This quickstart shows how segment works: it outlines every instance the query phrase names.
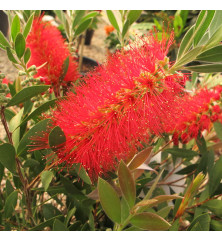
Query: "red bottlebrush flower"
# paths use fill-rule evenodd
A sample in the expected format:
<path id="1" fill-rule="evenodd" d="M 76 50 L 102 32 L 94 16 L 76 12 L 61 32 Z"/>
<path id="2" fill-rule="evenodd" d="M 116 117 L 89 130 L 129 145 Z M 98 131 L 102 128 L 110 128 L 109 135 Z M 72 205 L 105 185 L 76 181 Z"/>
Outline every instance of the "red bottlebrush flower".
<path id="1" fill-rule="evenodd" d="M 75 82 L 79 76 L 77 69 L 77 63 L 73 59 L 63 38 L 60 32 L 56 27 L 51 25 L 50 22 L 43 22 L 42 17 L 34 19 L 31 31 L 28 36 L 26 42 L 27 47 L 29 47 L 31 51 L 31 57 L 28 63 L 28 66 L 36 65 L 37 67 L 47 63 L 39 69 L 35 77 L 41 77 L 46 80 L 48 85 L 49 81 L 53 87 L 63 86 L 67 86 L 68 83 Z M 68 71 L 62 81 L 61 79 L 62 71 L 62 67 L 64 62 L 67 57 L 69 57 L 69 64 Z"/>
<path id="2" fill-rule="evenodd" d="M 59 126 L 63 131 L 66 137 L 66 143 L 57 153 L 60 162 L 69 165 L 76 163 L 82 164 L 92 179 L 96 179 L 98 175 L 105 174 L 109 171 L 114 169 L 117 163 L 117 160 L 126 158 L 131 151 L 136 149 L 144 141 L 148 141 L 150 134 L 161 134 L 173 126 L 177 117 L 182 111 L 178 109 L 178 112 L 171 115 L 176 106 L 180 107 L 181 97 L 183 94 L 183 84 L 186 78 L 182 73 L 171 74 L 168 70 L 168 59 L 166 55 L 173 38 L 173 36 L 168 43 L 164 37 L 162 41 L 151 35 L 132 44 L 126 50 L 124 49 L 116 53 L 108 59 L 107 63 L 98 67 L 87 75 L 85 79 L 86 84 L 76 88 L 76 94 L 69 93 L 68 98 L 58 103 L 58 108 L 51 114 L 51 118 L 55 126 Z"/>
<path id="3" fill-rule="evenodd" d="M 220 107 L 217 103 L 221 97 L 222 90 L 221 86 L 217 86 L 209 90 L 205 88 L 198 90 L 194 96 L 187 95 L 184 99 L 182 105 L 186 105 L 188 107 L 184 113 L 177 121 L 173 134 L 176 133 L 181 139 L 182 143 L 187 143 L 193 138 L 197 138 L 198 134 L 205 130 L 209 131 L 212 126 L 212 124 L 218 120 L 220 120 L 220 116 L 222 115 L 222 111 Z M 173 142 L 178 145 L 178 142 Z"/>

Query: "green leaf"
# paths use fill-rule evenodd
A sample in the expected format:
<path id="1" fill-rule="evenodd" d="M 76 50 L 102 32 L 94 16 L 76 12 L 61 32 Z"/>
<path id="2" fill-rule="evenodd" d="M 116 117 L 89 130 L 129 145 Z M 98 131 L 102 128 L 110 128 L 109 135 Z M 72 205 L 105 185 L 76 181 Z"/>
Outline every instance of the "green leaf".
<path id="1" fill-rule="evenodd" d="M 114 14 L 113 14 L 112 10 L 107 10 L 106 12 L 109 20 L 110 22 L 117 31 L 120 31 L 117 21 Z"/>
<path id="2" fill-rule="evenodd" d="M 15 191 L 13 192 L 8 196 L 6 200 L 4 209 L 5 217 L 7 218 L 11 217 L 13 213 L 17 203 L 18 195 L 18 191 Z"/>
<path id="3" fill-rule="evenodd" d="M 57 126 L 53 128 L 49 135 L 48 141 L 51 148 L 53 149 L 57 149 L 59 145 L 64 144 L 62 143 L 66 142 L 66 137 L 62 130 L 59 126 Z"/>
<path id="4" fill-rule="evenodd" d="M 46 91 L 50 86 L 48 85 L 37 85 L 33 86 L 27 87 L 23 89 L 19 92 L 14 95 L 7 105 L 7 107 L 17 105 L 24 102 L 37 95 Z"/>
<path id="5" fill-rule="evenodd" d="M 207 214 L 203 214 L 199 216 L 194 219 L 190 225 L 187 230 L 190 231 L 209 231 L 210 225 L 210 216 Z"/>
<path id="6" fill-rule="evenodd" d="M 26 43 L 24 36 L 20 33 L 18 33 L 15 40 L 15 50 L 18 57 L 19 58 L 20 58 L 24 55 Z"/>
<path id="7" fill-rule="evenodd" d="M 130 26 L 130 23 L 128 19 L 123 26 L 122 35 L 122 37 L 123 39 L 126 34 Z"/>
<path id="8" fill-rule="evenodd" d="M 192 172 L 197 169 L 198 164 L 194 164 L 190 165 L 176 172 L 175 174 L 184 175 L 184 174 L 188 174 Z"/>
<path id="9" fill-rule="evenodd" d="M 24 38 L 26 39 L 31 29 L 34 17 L 34 12 L 29 18 L 25 26 L 23 33 Z"/>
<path id="10" fill-rule="evenodd" d="M 210 225 L 211 229 L 213 229 L 215 231 L 222 231 L 222 221 L 213 220 L 212 218 Z"/>
<path id="11" fill-rule="evenodd" d="M 107 216 L 113 221 L 119 224 L 121 223 L 121 204 L 118 196 L 116 192 L 112 186 L 107 182 L 101 178 L 99 178 L 98 183 L 98 188 L 100 201 L 103 209 Z"/>
<path id="12" fill-rule="evenodd" d="M 173 207 L 174 206 L 167 206 L 163 208 L 158 211 L 157 214 L 158 215 L 163 218 L 166 218 Z"/>
<path id="13" fill-rule="evenodd" d="M 11 49 L 8 47 L 6 47 L 7 55 L 9 60 L 14 63 L 17 64 L 18 64 L 18 63 L 13 54 L 12 53 Z"/>
<path id="14" fill-rule="evenodd" d="M 64 215 L 59 215 L 57 216 L 56 216 L 38 225 L 30 229 L 30 231 L 41 231 L 46 227 L 48 226 L 52 226 L 55 219 L 58 219 L 62 217 Z"/>
<path id="15" fill-rule="evenodd" d="M 123 161 L 121 161 L 119 165 L 118 172 L 118 177 L 121 190 L 124 197 L 129 205 L 130 209 L 131 208 L 134 206 L 136 197 L 136 189 L 135 182 L 132 175 L 130 171 Z"/>
<path id="16" fill-rule="evenodd" d="M 42 132 L 46 131 L 50 124 L 51 120 L 50 119 L 46 119 L 39 122 L 27 132 L 25 134 L 20 141 L 20 142 L 17 149 L 17 154 L 20 155 L 22 154 L 30 148 L 32 148 L 28 146 L 32 143 L 31 137 L 32 138 L 33 136 L 40 135 L 41 137 Z"/>
<path id="17" fill-rule="evenodd" d="M 90 19 L 92 18 L 88 19 L 80 24 L 77 28 L 75 32 L 75 36 L 78 36 L 79 35 L 87 29 L 91 23 L 92 19 Z"/>
<path id="18" fill-rule="evenodd" d="M 64 24 L 65 16 L 64 17 L 64 12 L 61 10 L 54 10 L 55 13 L 61 22 L 63 24 Z"/>
<path id="19" fill-rule="evenodd" d="M 60 77 L 61 80 L 63 80 L 68 70 L 69 64 L 69 56 L 64 60 L 62 68 L 62 73 Z"/>
<path id="20" fill-rule="evenodd" d="M 129 25 L 133 24 L 140 16 L 142 11 L 140 10 L 130 10 L 127 16 L 127 20 L 129 20 Z"/>
<path id="21" fill-rule="evenodd" d="M 16 14 L 14 18 L 13 19 L 11 26 L 11 35 L 13 42 L 14 42 L 17 35 L 20 31 L 20 20 L 17 14 Z"/>
<path id="22" fill-rule="evenodd" d="M 52 172 L 50 171 L 44 171 L 41 175 L 41 181 L 43 185 L 45 191 L 47 191 L 48 188 L 50 183 L 51 183 L 53 176 L 54 176 Z"/>
<path id="23" fill-rule="evenodd" d="M 80 24 L 87 20 L 88 19 L 90 19 L 96 17 L 98 14 L 98 12 L 94 11 L 95 12 L 91 12 L 89 13 L 81 19 Z"/>
<path id="24" fill-rule="evenodd" d="M 222 70 L 222 64 L 203 64 L 203 65 L 187 66 L 182 69 L 186 70 L 202 73 L 212 73 L 221 72 Z"/>
<path id="25" fill-rule="evenodd" d="M 220 217 L 222 217 L 222 200 L 211 200 L 207 202 L 202 205 L 202 206 L 207 208 L 217 216 Z"/>
<path id="26" fill-rule="evenodd" d="M 204 17 L 205 13 L 205 11 L 207 11 L 207 15 L 204 21 L 199 29 L 196 33 L 194 39 L 194 46 L 196 46 L 203 36 L 208 28 L 214 16 L 215 12 L 215 10 L 204 10 L 203 12 L 202 10 L 197 20 L 195 27 L 195 29 L 198 27 L 201 21 Z"/>
<path id="27" fill-rule="evenodd" d="M 4 47 L 9 47 L 10 48 L 11 47 L 8 41 L 5 37 L 3 33 L 0 31 L 0 44 Z"/>
<path id="28" fill-rule="evenodd" d="M 200 158 L 199 161 L 199 165 L 198 165 L 196 173 L 200 173 L 202 171 L 205 173 L 203 174 L 209 173 L 212 167 L 213 167 L 214 161 L 214 154 L 213 150 L 209 150 L 209 151 L 204 152 Z"/>
<path id="29" fill-rule="evenodd" d="M 214 128 L 219 139 L 222 140 L 222 124 L 219 122 L 215 122 L 214 124 Z"/>
<path id="30" fill-rule="evenodd" d="M 85 169 L 83 168 L 85 167 L 81 167 L 81 166 L 78 162 L 77 164 L 73 164 L 73 168 L 74 166 L 78 176 L 86 183 L 90 185 L 92 185 L 92 183 Z"/>
<path id="31" fill-rule="evenodd" d="M 209 27 L 209 33 L 211 37 L 221 25 L 222 23 L 221 24 L 222 14 L 222 10 L 217 10 L 216 9 L 215 14 L 210 26 Z"/>
<path id="32" fill-rule="evenodd" d="M 66 227 L 67 227 L 70 220 L 75 213 L 76 211 L 76 207 L 73 207 L 73 208 L 69 210 L 65 219 L 65 222 L 64 223 Z"/>
<path id="33" fill-rule="evenodd" d="M 15 149 L 17 149 L 19 143 L 20 137 L 20 128 L 17 129 L 18 124 L 20 124 L 23 114 L 23 112 L 24 108 L 23 108 L 10 120 L 9 125 L 9 129 L 12 134 L 12 138 Z"/>
<path id="34" fill-rule="evenodd" d="M 196 60 L 208 62 L 222 62 L 222 46 L 220 45 L 219 45 L 201 53 L 201 54 L 197 56 Z"/>
<path id="35" fill-rule="evenodd" d="M 65 225 L 64 226 L 64 222 L 63 224 L 60 220 L 56 219 L 55 218 L 53 225 L 53 231 L 69 231 Z"/>
<path id="36" fill-rule="evenodd" d="M 210 38 L 206 44 L 205 49 L 209 49 L 215 46 L 216 45 L 217 45 L 221 42 L 222 38 L 222 24 Z"/>
<path id="37" fill-rule="evenodd" d="M 192 42 L 190 42 L 191 37 L 193 36 L 194 30 L 194 24 L 186 33 L 181 42 L 178 52 L 177 56 L 177 60 L 181 58 L 183 55 L 186 49 L 189 49 L 190 45 L 191 46 Z M 189 44 L 189 47 L 186 46 L 188 46 Z"/>
<path id="38" fill-rule="evenodd" d="M 178 60 L 176 62 L 173 66 L 172 69 L 176 69 L 174 70 L 178 69 L 188 63 L 196 59 L 196 58 L 201 52 L 203 48 L 204 47 L 200 46 L 198 47 L 197 47 L 191 50 L 181 58 Z"/>
<path id="39" fill-rule="evenodd" d="M 6 182 L 6 192 L 7 198 L 14 190 L 14 189 L 10 181 L 7 179 Z"/>
<path id="40" fill-rule="evenodd" d="M 220 158 L 215 164 L 211 170 L 209 174 L 209 189 L 210 195 L 213 195 L 214 193 L 217 189 L 221 181 L 222 177 L 222 155 Z"/>
<path id="41" fill-rule="evenodd" d="M 80 22 L 85 13 L 85 10 L 76 10 L 76 15 L 72 25 L 72 29 L 74 30 L 74 29 Z"/>
<path id="42" fill-rule="evenodd" d="M 16 173 L 16 166 L 15 155 L 16 157 L 15 149 L 12 145 L 8 143 L 3 143 L 5 144 L 0 145 L 0 160 L 1 164 L 5 167 L 11 172 L 14 174 Z"/>
<path id="43" fill-rule="evenodd" d="M 22 125 L 31 119 L 35 119 L 36 117 L 40 115 L 44 112 L 48 110 L 50 108 L 54 107 L 56 103 L 56 101 L 59 99 L 53 99 L 51 100 L 46 102 L 41 105 L 33 111 L 30 114 L 30 115 L 25 118 L 18 127 Z"/>
<path id="44" fill-rule="evenodd" d="M 145 212 L 143 213 L 137 214 L 132 217 L 130 221 L 130 223 L 134 226 L 138 227 L 144 230 L 155 231 L 164 231 L 169 229 L 171 225 L 164 219 L 158 215 L 153 213 Z"/>
<path id="45" fill-rule="evenodd" d="M 25 64 L 27 64 L 31 56 L 31 52 L 30 48 L 27 48 L 25 51 L 24 56 L 24 60 Z"/>
<path id="46" fill-rule="evenodd" d="M 192 150 L 177 148 L 178 147 L 173 147 L 175 148 L 165 149 L 164 151 L 171 154 L 172 155 L 177 156 L 175 157 L 188 158 L 194 158 L 192 157 L 200 155 L 196 152 Z"/>

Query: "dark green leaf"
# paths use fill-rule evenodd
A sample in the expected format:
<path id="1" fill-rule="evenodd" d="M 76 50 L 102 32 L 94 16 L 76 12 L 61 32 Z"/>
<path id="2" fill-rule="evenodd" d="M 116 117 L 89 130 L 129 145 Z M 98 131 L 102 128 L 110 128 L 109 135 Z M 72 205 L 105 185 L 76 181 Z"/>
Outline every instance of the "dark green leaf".
<path id="1" fill-rule="evenodd" d="M 191 71 L 206 73 L 222 72 L 222 64 L 203 64 L 203 65 L 187 66 L 183 68 L 183 69 Z"/>
<path id="2" fill-rule="evenodd" d="M 122 37 L 123 39 L 126 34 L 130 26 L 130 23 L 128 19 L 123 26 L 122 35 Z"/>
<path id="3" fill-rule="evenodd" d="M 59 215 L 46 221 L 30 229 L 30 231 L 42 231 L 45 227 L 52 226 L 55 219 L 58 219 L 62 217 L 62 215 Z"/>
<path id="4" fill-rule="evenodd" d="M 121 204 L 118 196 L 116 192 L 112 186 L 107 182 L 101 178 L 99 178 L 98 183 L 98 188 L 100 200 L 102 207 L 107 216 L 113 221 L 118 223 L 119 225 L 121 222 Z"/>
<path id="5" fill-rule="evenodd" d="M 91 12 L 89 13 L 81 19 L 80 24 L 82 23 L 88 19 L 89 19 L 93 18 L 98 15 L 98 12 L 94 11 L 95 12 Z"/>
<path id="6" fill-rule="evenodd" d="M 7 179 L 6 182 L 6 190 L 7 198 L 14 190 L 14 189 L 10 181 Z"/>
<path id="7" fill-rule="evenodd" d="M 157 231 L 162 231 L 167 230 L 169 229 L 171 225 L 164 219 L 158 215 L 153 213 L 145 212 L 143 213 L 137 214 L 132 217 L 130 221 L 130 223 L 134 226 L 138 227 L 144 230 Z"/>
<path id="8" fill-rule="evenodd" d="M 9 47 L 10 49 L 10 45 L 8 41 L 5 37 L 3 33 L 0 31 L 0 44 L 5 47 Z"/>
<path id="9" fill-rule="evenodd" d="M 171 154 L 171 155 L 175 155 L 176 157 L 187 158 L 194 158 L 192 157 L 200 155 L 196 152 L 192 150 L 177 148 L 178 147 L 173 147 L 175 148 L 165 149 L 164 151 Z"/>
<path id="10" fill-rule="evenodd" d="M 16 105 L 24 102 L 37 95 L 46 91 L 50 86 L 46 85 L 37 85 L 33 86 L 27 87 L 23 89 L 19 92 L 15 94 L 9 102 L 7 106 L 7 107 Z"/>
<path id="11" fill-rule="evenodd" d="M 0 163 L 0 184 L 4 175 L 4 169 L 5 169 L 1 162 Z"/>
<path id="12" fill-rule="evenodd" d="M 182 175 L 191 173 L 192 172 L 197 169 L 198 164 L 193 164 L 191 165 L 190 165 L 176 172 L 176 174 Z"/>
<path id="13" fill-rule="evenodd" d="M 11 172 L 14 174 L 16 173 L 16 163 L 15 158 L 16 154 L 15 153 L 15 149 L 12 145 L 8 143 L 3 143 L 5 144 L 0 145 L 0 160 L 1 164 L 5 167 Z"/>
<path id="14" fill-rule="evenodd" d="M 207 214 L 203 214 L 199 216 L 194 219 L 190 225 L 187 230 L 190 231 L 209 231 L 210 225 L 210 220 L 211 220 L 209 215 Z"/>
<path id="15" fill-rule="evenodd" d="M 24 38 L 26 39 L 31 29 L 34 17 L 34 12 L 29 18 L 25 26 L 23 33 Z"/>
<path id="16" fill-rule="evenodd" d="M 30 48 L 28 48 L 25 50 L 24 59 L 25 64 L 27 64 L 31 56 L 31 52 Z"/>
<path id="17" fill-rule="evenodd" d="M 51 148 L 53 149 L 57 149 L 59 145 L 64 144 L 62 143 L 66 142 L 66 137 L 62 130 L 59 126 L 57 126 L 53 128 L 49 135 L 48 141 Z"/>
<path id="18" fill-rule="evenodd" d="M 129 20 L 129 25 L 133 24 L 140 16 L 142 11 L 140 10 L 130 10 L 127 16 L 127 20 Z"/>
<path id="19" fill-rule="evenodd" d="M 17 35 L 20 31 L 20 20 L 17 14 L 16 14 L 14 18 L 13 19 L 11 26 L 11 35 L 13 42 L 14 42 Z"/>
<path id="20" fill-rule="evenodd" d="M 68 70 L 69 64 L 69 59 L 70 57 L 69 56 L 64 60 L 62 68 L 62 73 L 60 77 L 61 80 L 63 80 Z"/>
<path id="21" fill-rule="evenodd" d="M 213 150 L 209 150 L 202 154 L 202 156 L 199 160 L 199 164 L 197 168 L 196 174 L 201 173 L 199 172 L 203 172 L 205 174 L 210 171 L 213 166 L 214 160 L 214 154 Z"/>
<path id="22" fill-rule="evenodd" d="M 80 22 L 85 13 L 85 10 L 76 10 L 76 15 L 72 25 L 72 29 L 74 30 L 74 29 Z"/>
<path id="23" fill-rule="evenodd" d="M 85 169 L 84 168 L 83 166 L 82 168 L 80 164 L 75 164 L 72 166 L 76 168 L 75 169 L 77 173 L 78 176 L 86 183 L 90 185 L 92 184 L 92 183 Z"/>
<path id="24" fill-rule="evenodd" d="M 222 10 L 216 10 L 214 17 L 209 28 L 209 33 L 211 37 L 221 25 L 222 23 L 221 24 L 222 14 Z"/>
<path id="25" fill-rule="evenodd" d="M 215 122 L 214 124 L 214 128 L 219 139 L 222 140 L 222 124 L 219 122 Z"/>
<path id="26" fill-rule="evenodd" d="M 18 195 L 18 191 L 15 191 L 13 192 L 8 196 L 6 200 L 4 209 L 5 215 L 6 219 L 7 218 L 11 217 L 13 213 L 17 203 Z"/>
<path id="27" fill-rule="evenodd" d="M 209 49 L 215 46 L 216 45 L 217 45 L 221 42 L 222 38 L 222 24 L 210 38 L 206 44 L 205 49 Z"/>
<path id="28" fill-rule="evenodd" d="M 130 171 L 123 161 L 121 161 L 119 165 L 118 172 L 118 176 L 121 190 L 124 197 L 129 205 L 130 208 L 134 206 L 136 197 L 136 189 L 135 182 L 132 175 Z"/>
<path id="29" fill-rule="evenodd" d="M 217 216 L 220 217 L 222 217 L 222 200 L 211 200 L 207 202 L 202 205 L 202 206 L 207 208 Z"/>
<path id="30" fill-rule="evenodd" d="M 113 14 L 112 10 L 107 10 L 106 12 L 109 20 L 110 22 L 117 31 L 120 31 L 117 21 L 114 14 Z"/>
<path id="31" fill-rule="evenodd" d="M 18 33 L 15 40 L 15 50 L 18 57 L 19 58 L 20 58 L 24 55 L 26 43 L 24 36 L 20 33 Z"/>
<path id="32" fill-rule="evenodd" d="M 171 210 L 172 210 L 173 206 L 167 206 L 163 208 L 158 211 L 157 214 L 158 215 L 163 218 L 166 218 Z"/>
<path id="33" fill-rule="evenodd" d="M 37 136 L 39 135 L 41 136 L 43 131 L 44 132 L 45 132 L 49 126 L 51 121 L 50 119 L 46 119 L 39 122 L 27 132 L 25 134 L 20 141 L 20 142 L 17 149 L 17 154 L 20 155 L 22 154 L 30 148 L 32 148 L 28 146 L 32 143 L 32 139 L 31 138 L 37 135 Z"/>
<path id="34" fill-rule="evenodd" d="M 79 35 L 87 29 L 91 23 L 92 19 L 90 19 L 92 18 L 88 19 L 80 24 L 77 28 L 75 32 L 75 36 L 78 36 Z"/>
<path id="35" fill-rule="evenodd" d="M 214 193 L 217 189 L 221 181 L 222 177 L 222 155 L 220 158 L 215 164 L 211 170 L 209 174 L 209 189 L 210 195 L 213 195 Z"/>
<path id="36" fill-rule="evenodd" d="M 222 46 L 220 45 L 219 45 L 201 53 L 201 54 L 197 56 L 196 60 L 208 62 L 222 62 Z"/>
<path id="37" fill-rule="evenodd" d="M 67 227 L 70 220 L 75 213 L 76 209 L 76 207 L 73 208 L 69 210 L 65 219 L 65 222 L 64 223 L 66 227 Z"/>
<path id="38" fill-rule="evenodd" d="M 55 218 L 53 225 L 53 231 L 69 231 L 64 224 L 64 222 L 63 224 L 60 220 L 56 219 Z"/>
<path id="39" fill-rule="evenodd" d="M 50 171 L 44 171 L 41 175 L 41 181 L 46 192 L 48 188 L 50 183 L 51 183 L 53 176 L 54 176 L 52 172 Z"/>
<path id="40" fill-rule="evenodd" d="M 215 231 L 222 231 L 222 221 L 213 220 L 212 218 L 210 225 L 211 229 L 213 229 Z"/>
<path id="41" fill-rule="evenodd" d="M 18 64 L 18 63 L 13 54 L 12 53 L 11 49 L 8 47 L 6 47 L 7 55 L 9 60 L 14 63 L 17 64 Z"/>

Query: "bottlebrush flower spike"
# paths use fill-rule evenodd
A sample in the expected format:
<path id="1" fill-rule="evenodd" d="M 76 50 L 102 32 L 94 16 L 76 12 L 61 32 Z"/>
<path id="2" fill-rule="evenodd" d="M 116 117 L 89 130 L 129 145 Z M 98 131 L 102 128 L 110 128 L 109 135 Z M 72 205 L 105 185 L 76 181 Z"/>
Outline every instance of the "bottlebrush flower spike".
<path id="1" fill-rule="evenodd" d="M 47 84 L 51 84 L 54 90 L 58 89 L 59 85 L 66 86 L 70 83 L 76 81 L 79 76 L 77 69 L 77 63 L 73 59 L 63 38 L 59 30 L 49 22 L 43 22 L 42 19 L 43 15 L 39 18 L 34 19 L 31 31 L 28 36 L 26 42 L 27 47 L 29 47 L 31 51 L 31 57 L 28 63 L 28 66 L 36 65 L 37 67 L 42 65 L 46 63 L 43 67 L 41 67 L 35 77 L 42 77 L 41 80 Z M 62 71 L 62 67 L 64 62 L 67 57 L 69 57 L 69 66 L 65 77 L 61 80 Z"/>
<path id="2" fill-rule="evenodd" d="M 128 154 L 134 150 L 144 142 L 148 142 L 150 134 L 162 134 L 168 128 L 174 127 L 175 119 L 183 112 L 179 109 L 177 113 L 171 111 L 177 106 L 180 106 L 181 98 L 183 95 L 183 87 L 186 77 L 181 73 L 170 74 L 169 69 L 169 63 L 166 55 L 173 38 L 172 34 L 169 42 L 164 38 L 160 41 L 152 35 L 142 38 L 137 42 L 132 43 L 127 50 L 123 49 L 111 56 L 105 64 L 99 66 L 93 71 L 88 74 L 85 79 L 86 84 L 76 88 L 76 94 L 69 93 L 68 98 L 58 103 L 58 108 L 51 114 L 51 118 L 55 126 L 60 126 L 66 137 L 66 142 L 64 146 L 58 150 L 57 154 L 60 162 L 70 166 L 74 163 L 81 163 L 92 179 L 96 179 L 98 175 L 105 174 L 109 171 L 115 169 L 118 160 L 126 158 Z"/>
<path id="3" fill-rule="evenodd" d="M 214 122 L 218 121 L 222 122 L 222 110 L 218 104 L 221 103 L 222 86 L 219 85 L 211 89 L 203 88 L 197 91 L 195 94 L 196 95 L 184 97 L 185 102 L 182 102 L 188 107 L 184 115 L 180 117 L 177 121 L 177 123 L 173 133 L 173 140 L 175 145 L 177 145 L 180 138 L 182 143 L 188 143 L 191 139 L 199 137 L 198 136 L 201 132 L 205 130 L 209 131 L 212 127 Z"/>

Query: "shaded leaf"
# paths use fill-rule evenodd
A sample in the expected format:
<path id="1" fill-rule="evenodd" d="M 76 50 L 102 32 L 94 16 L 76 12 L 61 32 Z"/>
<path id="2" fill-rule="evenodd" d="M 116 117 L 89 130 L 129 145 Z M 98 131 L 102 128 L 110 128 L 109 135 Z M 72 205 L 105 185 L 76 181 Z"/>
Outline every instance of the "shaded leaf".
<path id="1" fill-rule="evenodd" d="M 219 139 L 222 140 L 222 124 L 219 122 L 215 122 L 214 124 L 214 128 Z"/>
<path id="2" fill-rule="evenodd" d="M 62 215 L 57 215 L 59 216 L 55 216 L 55 217 L 48 220 L 42 223 L 41 223 L 38 225 L 30 229 L 30 231 L 42 231 L 45 227 L 52 226 L 55 219 L 58 219 L 62 217 Z"/>
<path id="3" fill-rule="evenodd" d="M 13 213 L 17 203 L 18 195 L 18 191 L 13 191 L 7 198 L 5 204 L 4 210 L 5 214 L 6 219 L 7 218 L 11 217 Z"/>
<path id="4" fill-rule="evenodd" d="M 5 167 L 11 172 L 14 174 L 16 173 L 16 166 L 15 155 L 16 157 L 15 149 L 12 145 L 8 143 L 5 143 L 0 145 L 0 160 L 1 164 Z"/>
<path id="5" fill-rule="evenodd" d="M 59 145 L 64 144 L 62 143 L 66 142 L 66 137 L 64 133 L 60 127 L 58 126 L 57 126 L 53 128 L 49 135 L 48 142 L 51 148 L 53 149 L 57 149 Z"/>
<path id="6" fill-rule="evenodd" d="M 222 46 L 220 45 L 218 46 L 217 46 L 207 50 L 207 51 L 202 52 L 201 54 L 197 56 L 196 60 L 208 62 L 222 62 Z"/>
<path id="7" fill-rule="evenodd" d="M 45 191 L 47 191 L 48 188 L 50 183 L 51 183 L 53 176 L 54 176 L 52 172 L 50 171 L 44 171 L 41 175 L 41 181 L 43 185 Z"/>
<path id="8" fill-rule="evenodd" d="M 53 231 L 69 231 L 65 225 L 64 226 L 64 222 L 63 224 L 60 220 L 56 219 L 55 218 L 53 225 Z"/>
<path id="9" fill-rule="evenodd" d="M 207 214 L 203 214 L 199 216 L 194 219 L 190 225 L 187 230 L 190 231 L 209 231 L 210 223 L 210 216 Z"/>
<path id="10" fill-rule="evenodd" d="M 177 156 L 175 157 L 188 158 L 194 158 L 192 157 L 200 155 L 196 152 L 192 150 L 177 148 L 178 147 L 173 147 L 175 148 L 165 149 L 164 151 L 171 154 L 172 155 Z"/>
<path id="11" fill-rule="evenodd" d="M 207 73 L 212 73 L 221 72 L 222 68 L 222 64 L 203 64 L 201 65 L 187 66 L 182 69 L 192 71 L 198 72 Z"/>

